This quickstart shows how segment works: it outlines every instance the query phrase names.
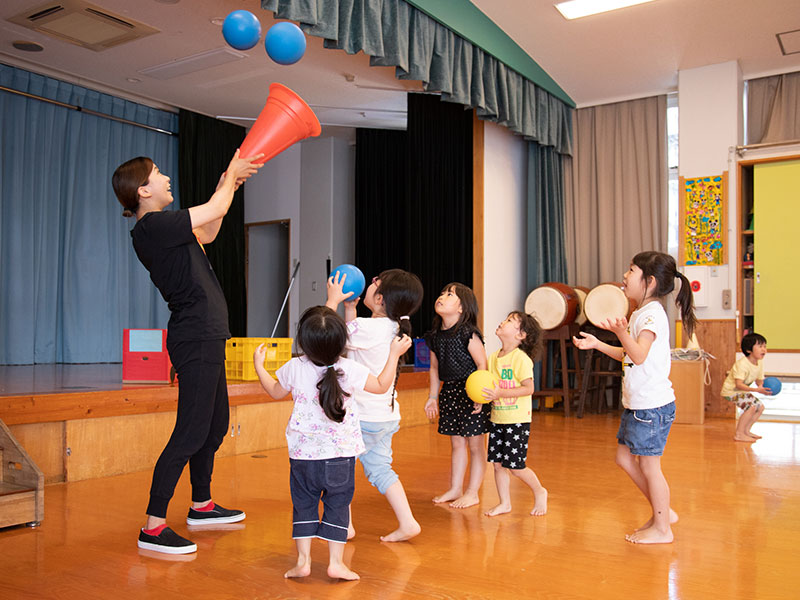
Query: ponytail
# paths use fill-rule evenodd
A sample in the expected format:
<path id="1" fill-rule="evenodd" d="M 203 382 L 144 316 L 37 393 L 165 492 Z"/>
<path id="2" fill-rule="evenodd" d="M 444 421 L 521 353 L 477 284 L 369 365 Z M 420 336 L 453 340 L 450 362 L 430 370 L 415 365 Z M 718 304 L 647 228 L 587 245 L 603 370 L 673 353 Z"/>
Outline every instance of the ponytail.
<path id="1" fill-rule="evenodd" d="M 335 368 L 335 363 L 344 352 L 347 340 L 347 330 L 343 320 L 336 312 L 325 306 L 314 306 L 304 312 L 299 321 L 296 341 L 299 348 L 313 364 L 326 368 L 316 385 L 320 404 L 327 418 L 335 422 L 341 423 L 345 416 L 344 400 L 349 394 L 344 392 L 339 382 L 339 378 L 344 372 Z"/>
<path id="2" fill-rule="evenodd" d="M 341 423 L 345 416 L 346 412 L 344 408 L 344 397 L 350 395 L 343 391 L 339 382 L 339 377 L 344 373 L 340 370 L 337 370 L 333 365 L 329 365 L 326 369 L 324 374 L 317 384 L 317 388 L 319 391 L 319 402 L 325 414 L 330 420 Z"/>
<path id="3" fill-rule="evenodd" d="M 405 335 L 412 336 L 412 330 L 410 318 L 420 307 L 423 297 L 423 287 L 420 280 L 415 274 L 399 269 L 391 269 L 382 272 L 378 277 L 379 283 L 376 293 L 381 295 L 386 316 L 398 324 L 398 337 Z M 391 406 L 394 410 L 394 400 L 396 384 L 399 378 L 399 370 L 398 368 L 391 394 Z"/>
<path id="4" fill-rule="evenodd" d="M 643 281 L 648 282 L 651 276 L 657 282 L 652 296 L 662 298 L 674 291 L 676 277 L 680 280 L 681 286 L 676 298 L 676 303 L 680 308 L 682 322 L 687 333 L 690 337 L 694 332 L 697 321 L 694 312 L 693 295 L 690 282 L 677 268 L 675 260 L 671 255 L 654 251 L 645 251 L 634 256 L 631 262 L 641 269 Z"/>
<path id="5" fill-rule="evenodd" d="M 681 286 L 676 298 L 676 304 L 680 307 L 681 318 L 684 328 L 690 338 L 695 330 L 697 322 L 694 312 L 693 293 L 691 289 L 691 284 L 687 277 L 682 272 L 675 270 L 675 276 L 681 281 Z"/>

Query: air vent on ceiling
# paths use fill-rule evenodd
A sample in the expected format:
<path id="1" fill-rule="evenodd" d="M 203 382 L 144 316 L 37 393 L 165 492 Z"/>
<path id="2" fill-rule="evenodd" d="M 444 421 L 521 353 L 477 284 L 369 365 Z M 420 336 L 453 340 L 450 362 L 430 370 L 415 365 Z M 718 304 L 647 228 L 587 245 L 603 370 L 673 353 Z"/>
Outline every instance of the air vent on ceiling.
<path id="1" fill-rule="evenodd" d="M 160 32 L 157 29 L 110 12 L 81 0 L 63 0 L 56 3 L 52 2 L 40 5 L 8 18 L 10 22 L 71 43 L 96 51 L 100 51 L 150 35 Z"/>
<path id="2" fill-rule="evenodd" d="M 247 58 L 247 54 L 235 51 L 229 48 L 218 48 L 182 58 L 139 70 L 141 74 L 161 80 L 165 80 L 218 66 L 231 62 Z"/>
<path id="3" fill-rule="evenodd" d="M 800 29 L 776 34 L 781 50 L 783 55 L 787 55 L 800 53 Z"/>

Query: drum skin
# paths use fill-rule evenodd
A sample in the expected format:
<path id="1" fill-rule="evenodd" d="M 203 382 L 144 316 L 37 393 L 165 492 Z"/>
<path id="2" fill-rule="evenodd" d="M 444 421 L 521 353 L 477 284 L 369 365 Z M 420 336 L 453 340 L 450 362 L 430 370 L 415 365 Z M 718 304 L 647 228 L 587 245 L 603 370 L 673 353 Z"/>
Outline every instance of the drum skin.
<path id="1" fill-rule="evenodd" d="M 581 326 L 585 324 L 587 320 L 585 309 L 585 301 L 586 297 L 590 290 L 588 287 L 582 286 L 574 286 L 574 289 L 578 297 L 579 304 L 578 313 L 575 320 L 575 323 Z"/>
<path id="2" fill-rule="evenodd" d="M 567 285 L 559 282 L 548 282 L 531 291 L 525 302 L 525 312 L 536 318 L 544 330 L 557 329 L 574 321 L 578 313 L 578 307 L 579 303 L 578 296 L 574 289 Z"/>
<path id="3" fill-rule="evenodd" d="M 589 322 L 599 327 L 601 322 L 611 318 L 624 318 L 628 319 L 637 306 L 636 302 L 625 295 L 622 282 L 605 282 L 595 287 L 588 293 L 584 302 L 584 311 Z"/>

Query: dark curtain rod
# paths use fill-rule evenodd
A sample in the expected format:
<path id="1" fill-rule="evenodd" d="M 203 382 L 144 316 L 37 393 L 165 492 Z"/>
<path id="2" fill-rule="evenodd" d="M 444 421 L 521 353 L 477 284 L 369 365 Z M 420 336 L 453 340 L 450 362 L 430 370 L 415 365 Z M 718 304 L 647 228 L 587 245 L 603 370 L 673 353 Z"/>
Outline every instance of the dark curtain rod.
<path id="1" fill-rule="evenodd" d="M 96 116 L 139 127 L 156 132 L 173 136 L 177 136 L 178 134 L 167 130 L 135 122 L 125 119 L 102 113 L 78 106 L 64 103 L 2 86 L 0 86 L 0 91 L 4 91 L 37 100 Z"/>

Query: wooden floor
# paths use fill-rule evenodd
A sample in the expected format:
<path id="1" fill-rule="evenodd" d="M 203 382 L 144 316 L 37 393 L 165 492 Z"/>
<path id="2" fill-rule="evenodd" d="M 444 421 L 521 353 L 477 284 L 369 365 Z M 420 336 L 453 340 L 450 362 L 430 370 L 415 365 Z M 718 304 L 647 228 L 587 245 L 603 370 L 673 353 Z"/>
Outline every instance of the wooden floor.
<path id="1" fill-rule="evenodd" d="M 382 544 L 377 538 L 395 527 L 389 504 L 359 474 L 353 509 L 357 537 L 346 546 L 346 560 L 362 578 L 359 582 L 334 582 L 325 575 L 327 552 L 323 542 L 313 542 L 313 575 L 303 580 L 284 580 L 282 575 L 294 562 L 294 545 L 290 537 L 291 508 L 288 487 L 288 462 L 285 449 L 220 459 L 215 469 L 215 498 L 224 505 L 243 508 L 249 514 L 245 522 L 210 531 L 188 531 L 185 521 L 189 492 L 185 473 L 167 516 L 175 529 L 198 543 L 198 554 L 174 558 L 138 550 L 136 540 L 149 487 L 150 471 L 46 487 L 46 519 L 38 530 L 21 527 L 0 530 L 0 598 L 96 599 L 415 598 L 508 598 L 749 599 L 798 598 L 800 592 L 800 424 L 760 423 L 753 429 L 765 437 L 753 445 L 732 442 L 732 420 L 709 420 L 704 426 L 674 425 L 663 463 L 681 521 L 674 526 L 675 544 L 647 547 L 630 545 L 623 536 L 649 517 L 647 503 L 613 461 L 617 416 L 589 415 L 581 421 L 556 414 L 535 415 L 529 462 L 551 493 L 546 517 L 528 517 L 533 498 L 519 482 L 512 480 L 513 513 L 489 519 L 481 514 L 497 500 L 491 473 L 487 470 L 481 506 L 459 511 L 431 504 L 430 497 L 446 488 L 449 471 L 449 443 L 429 425 L 402 429 L 395 437 L 395 463 L 424 532 L 410 543 Z"/>

